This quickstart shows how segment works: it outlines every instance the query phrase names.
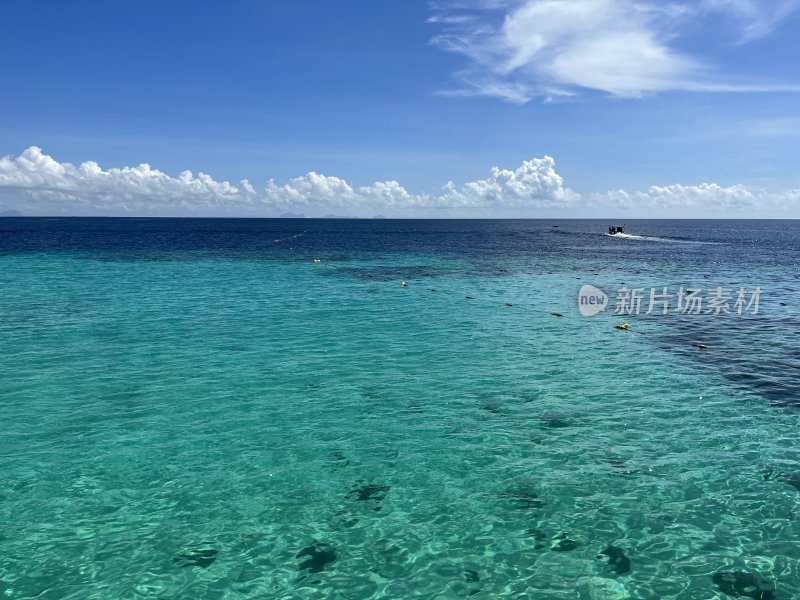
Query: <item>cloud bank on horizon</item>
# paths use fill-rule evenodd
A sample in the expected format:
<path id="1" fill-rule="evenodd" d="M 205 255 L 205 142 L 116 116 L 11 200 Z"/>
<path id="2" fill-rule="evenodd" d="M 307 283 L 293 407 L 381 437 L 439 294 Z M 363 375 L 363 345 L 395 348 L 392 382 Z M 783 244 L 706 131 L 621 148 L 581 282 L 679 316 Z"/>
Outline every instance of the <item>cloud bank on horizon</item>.
<path id="1" fill-rule="evenodd" d="M 216 180 L 208 174 L 185 171 L 174 177 L 146 164 L 105 169 L 92 160 L 77 165 L 59 162 L 33 145 L 19 155 L 0 157 L 0 208 L 32 215 L 205 216 L 279 216 L 285 213 L 301 213 L 307 216 L 323 216 L 330 213 L 363 217 L 381 214 L 390 217 L 488 217 L 587 216 L 587 211 L 603 216 L 610 212 L 636 215 L 636 211 L 671 216 L 756 216 L 766 211 L 800 216 L 800 189 L 772 192 L 742 185 L 724 186 L 714 184 L 653 186 L 643 191 L 616 190 L 582 195 L 565 186 L 563 178 L 556 171 L 554 159 L 548 156 L 527 160 L 515 169 L 492 168 L 488 177 L 459 185 L 448 181 L 437 194 L 413 194 L 396 181 L 380 181 L 367 186 L 355 186 L 341 178 L 310 172 L 280 185 L 270 179 L 259 189 L 245 179 L 236 184 Z"/>
<path id="2" fill-rule="evenodd" d="M 208 174 L 183 171 L 176 178 L 146 164 L 103 170 L 97 162 L 89 161 L 76 165 L 59 162 L 34 145 L 18 155 L 0 158 L 0 192 L 19 198 L 14 205 L 5 207 L 37 214 L 48 212 L 78 214 L 114 213 L 123 214 L 236 214 L 258 216 L 273 216 L 289 212 L 318 216 L 333 212 L 359 216 L 373 215 L 381 211 L 397 214 L 439 213 L 443 210 L 519 209 L 568 207 L 580 197 L 564 186 L 551 157 L 535 158 L 524 162 L 515 170 L 493 168 L 489 177 L 458 186 L 449 181 L 437 195 L 411 194 L 396 181 L 380 181 L 367 186 L 357 187 L 338 177 L 310 172 L 280 185 L 271 179 L 258 189 L 245 179 L 236 184 L 216 180 Z"/>
<path id="3" fill-rule="evenodd" d="M 455 75 L 459 85 L 444 94 L 465 96 L 480 95 L 498 97 L 515 103 L 525 103 L 536 97 L 553 98 L 589 91 L 602 92 L 615 97 L 636 97 L 664 91 L 743 92 L 800 91 L 800 86 L 791 83 L 734 78 L 701 54 L 682 50 L 678 42 L 712 25 L 723 28 L 731 44 L 746 44 L 769 35 L 800 8 L 799 0 L 436 0 L 431 5 L 434 13 L 429 22 L 440 24 L 442 30 L 431 42 L 443 50 L 467 57 L 467 65 Z"/>

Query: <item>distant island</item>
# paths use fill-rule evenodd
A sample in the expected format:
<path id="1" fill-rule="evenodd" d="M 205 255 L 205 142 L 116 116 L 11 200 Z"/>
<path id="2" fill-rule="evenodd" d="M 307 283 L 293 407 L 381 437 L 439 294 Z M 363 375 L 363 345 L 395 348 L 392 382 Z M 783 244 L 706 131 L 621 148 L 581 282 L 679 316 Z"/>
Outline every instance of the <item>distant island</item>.
<path id="1" fill-rule="evenodd" d="M 16 211 L 12 210 L 8 210 L 10 211 L 0 211 L 0 217 L 20 217 L 25 216 L 20 213 Z"/>
<path id="2" fill-rule="evenodd" d="M 305 218 L 305 215 L 302 213 L 295 213 L 287 212 L 282 214 L 281 214 L 279 218 Z"/>

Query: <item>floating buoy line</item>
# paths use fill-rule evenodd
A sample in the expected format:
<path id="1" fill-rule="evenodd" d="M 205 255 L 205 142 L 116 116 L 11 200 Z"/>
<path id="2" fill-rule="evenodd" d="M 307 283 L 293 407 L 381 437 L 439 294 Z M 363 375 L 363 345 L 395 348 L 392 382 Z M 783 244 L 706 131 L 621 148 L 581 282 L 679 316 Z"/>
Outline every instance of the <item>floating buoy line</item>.
<path id="1" fill-rule="evenodd" d="M 526 309 L 531 311 L 549 315 L 558 318 L 563 318 L 564 314 L 539 308 L 526 304 L 516 304 L 502 301 L 490 300 L 483 300 L 488 304 L 492 304 L 501 305 L 507 308 L 513 308 L 517 307 Z M 641 335 L 646 335 L 646 333 L 632 329 L 630 323 L 624 322 L 614 326 L 614 329 L 620 330 Z M 691 346 L 702 350 L 709 348 L 706 344 L 700 343 L 692 343 Z M 480 299 L 470 295 L 466 295 L 463 299 L 473 301 L 477 299 L 480 303 Z M 401 280 L 401 287 L 408 287 L 408 282 L 405 280 Z M 429 288 L 431 292 L 438 293 L 438 288 Z M 800 365 L 787 365 L 800 370 Z M 502 268 L 500 272 L 506 272 Z"/>
<path id="2" fill-rule="evenodd" d="M 465 300 L 475 301 L 502 306 L 506 308 L 520 308 L 540 313 L 559 318 L 563 318 L 564 314 L 560 312 L 556 312 L 545 309 L 538 308 L 529 304 L 518 304 L 496 300 L 483 300 L 471 295 L 464 295 Z M 631 330 L 629 324 L 625 323 L 621 326 L 616 326 L 617 329 Z M 400 287 L 406 288 L 410 285 L 407 280 L 400 280 Z M 429 288 L 431 293 L 439 293 L 439 288 Z M 634 332 L 639 334 L 644 335 L 644 332 Z M 500 269 L 501 272 L 506 272 L 506 269 Z M 319 259 L 315 259 L 314 262 L 319 262 Z"/>
<path id="3" fill-rule="evenodd" d="M 564 314 L 536 307 L 529 304 L 516 304 L 508 302 L 493 300 L 482 300 L 488 304 L 494 304 L 503 306 L 507 308 L 522 308 L 530 311 L 537 312 L 558 318 L 563 318 Z M 629 323 L 625 322 L 613 326 L 614 329 L 641 335 L 646 335 L 646 332 L 634 330 Z M 708 350 L 708 345 L 698 342 L 692 342 L 691 347 L 701 350 Z M 480 303 L 481 299 L 467 294 L 463 299 L 472 301 L 476 300 Z M 274 240 L 276 243 L 303 235 L 305 232 L 279 240 Z M 791 364 L 785 363 L 784 367 L 795 369 L 800 369 L 800 365 Z M 407 280 L 400 280 L 400 287 L 407 288 L 409 285 Z M 321 263 L 321 259 L 315 258 L 312 262 L 316 264 Z M 436 293 L 440 291 L 436 288 L 429 288 L 431 292 Z M 500 272 L 508 272 L 508 269 L 499 269 Z M 786 306 L 786 303 L 781 301 L 780 306 Z"/>

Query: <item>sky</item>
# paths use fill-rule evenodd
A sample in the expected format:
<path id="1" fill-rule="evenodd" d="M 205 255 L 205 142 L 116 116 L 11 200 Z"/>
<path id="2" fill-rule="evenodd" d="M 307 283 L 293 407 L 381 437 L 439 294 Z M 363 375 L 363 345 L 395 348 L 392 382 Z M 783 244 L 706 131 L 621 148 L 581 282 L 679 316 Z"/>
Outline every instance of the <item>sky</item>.
<path id="1" fill-rule="evenodd" d="M 0 210 L 31 215 L 226 216 L 334 215 L 368 217 L 663 217 L 800 218 L 800 0 L 448 0 L 380 2 L 373 0 L 251 0 L 114 3 L 84 0 L 5 2 L 0 29 Z"/>

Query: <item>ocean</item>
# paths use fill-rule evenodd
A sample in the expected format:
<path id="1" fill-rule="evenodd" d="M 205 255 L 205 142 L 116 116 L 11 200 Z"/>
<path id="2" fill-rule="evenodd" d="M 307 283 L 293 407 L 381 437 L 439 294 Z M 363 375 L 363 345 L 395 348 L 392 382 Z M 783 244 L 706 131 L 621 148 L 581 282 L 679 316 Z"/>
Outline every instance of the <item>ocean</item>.
<path id="1" fill-rule="evenodd" d="M 0 597 L 14 599 L 393 599 L 404 598 L 625 599 L 800 598 L 800 221 L 628 221 L 625 236 L 605 235 L 609 222 L 584 220 L 400 220 L 3 218 L 0 232 Z M 582 315 L 581 289 L 608 303 L 593 316 Z M 694 290 L 702 302 L 687 310 L 687 290 Z"/>

